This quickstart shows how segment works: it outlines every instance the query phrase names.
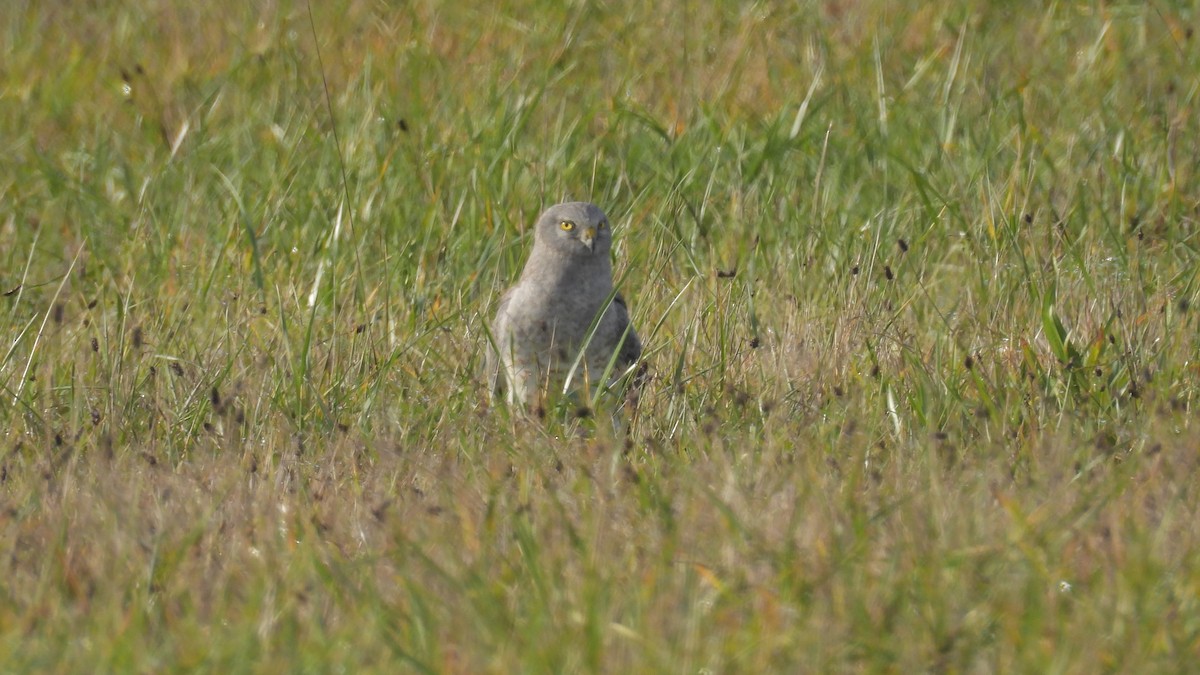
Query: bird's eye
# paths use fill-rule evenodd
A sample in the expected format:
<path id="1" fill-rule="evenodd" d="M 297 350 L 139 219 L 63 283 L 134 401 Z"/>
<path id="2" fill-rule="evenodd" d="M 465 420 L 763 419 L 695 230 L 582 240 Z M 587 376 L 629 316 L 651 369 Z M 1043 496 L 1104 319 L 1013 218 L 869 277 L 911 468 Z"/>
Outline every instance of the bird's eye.
<path id="1" fill-rule="evenodd" d="M 570 221 L 562 221 L 560 224 L 560 228 L 564 231 L 571 231 L 575 228 L 575 224 Z"/>
<path id="2" fill-rule="evenodd" d="M 607 223 L 603 221 L 602 221 L 597 226 L 598 230 L 602 230 L 606 228 L 607 227 Z"/>

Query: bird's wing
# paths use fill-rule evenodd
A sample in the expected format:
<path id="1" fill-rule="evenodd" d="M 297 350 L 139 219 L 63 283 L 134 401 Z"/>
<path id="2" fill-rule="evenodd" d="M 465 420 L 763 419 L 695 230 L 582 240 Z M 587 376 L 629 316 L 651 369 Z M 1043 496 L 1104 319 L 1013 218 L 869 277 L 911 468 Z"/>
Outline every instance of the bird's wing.
<path id="1" fill-rule="evenodd" d="M 634 363 L 641 357 L 642 349 L 641 342 L 635 330 L 630 325 L 630 318 L 626 301 L 618 291 L 614 299 L 614 304 L 617 321 L 617 335 L 625 334 L 627 327 L 628 331 L 620 348 L 617 364 L 618 367 L 623 369 Z"/>
<path id="2" fill-rule="evenodd" d="M 491 338 L 486 350 L 486 367 L 485 374 L 490 392 L 497 394 L 503 393 L 505 382 L 504 376 L 500 373 L 501 367 L 500 353 L 509 348 L 511 334 L 507 309 L 513 295 L 513 289 L 509 289 L 502 297 L 498 305 L 496 315 L 491 325 Z"/>

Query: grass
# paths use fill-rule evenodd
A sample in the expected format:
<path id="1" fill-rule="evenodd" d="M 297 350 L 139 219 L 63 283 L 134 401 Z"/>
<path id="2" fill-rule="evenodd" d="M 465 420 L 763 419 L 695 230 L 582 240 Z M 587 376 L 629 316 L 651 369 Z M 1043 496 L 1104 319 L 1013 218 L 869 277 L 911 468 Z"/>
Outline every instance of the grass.
<path id="1" fill-rule="evenodd" d="M 496 9 L 427 2 L 396 6 L 353 0 L 307 4 L 16 2 L 0 15 L 0 509 L 0 669 L 7 671 L 238 671 L 593 672 L 1165 672 L 1190 670 L 1200 654 L 1200 459 L 1196 446 L 1199 374 L 1198 7 L 1188 3 L 803 3 L 783 5 L 510 2 Z M 484 323 L 528 253 L 528 226 L 544 205 L 569 198 L 597 201 L 614 220 L 616 270 L 645 344 L 650 377 L 635 418 L 621 429 L 560 407 L 540 422 L 489 403 L 483 384 Z"/>

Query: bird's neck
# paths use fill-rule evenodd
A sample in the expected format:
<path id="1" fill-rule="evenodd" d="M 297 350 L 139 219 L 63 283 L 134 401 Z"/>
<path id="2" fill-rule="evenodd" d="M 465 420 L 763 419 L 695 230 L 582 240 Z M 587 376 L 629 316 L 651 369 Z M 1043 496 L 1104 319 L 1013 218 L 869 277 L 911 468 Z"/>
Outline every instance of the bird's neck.
<path id="1" fill-rule="evenodd" d="M 533 254 L 543 262 L 534 269 L 527 265 L 520 281 L 537 281 L 536 287 L 548 289 L 556 289 L 576 278 L 583 278 L 595 283 L 602 283 L 606 285 L 605 291 L 611 290 L 611 262 L 606 252 L 583 256 L 579 255 L 568 256 L 549 249 L 535 250 Z"/>

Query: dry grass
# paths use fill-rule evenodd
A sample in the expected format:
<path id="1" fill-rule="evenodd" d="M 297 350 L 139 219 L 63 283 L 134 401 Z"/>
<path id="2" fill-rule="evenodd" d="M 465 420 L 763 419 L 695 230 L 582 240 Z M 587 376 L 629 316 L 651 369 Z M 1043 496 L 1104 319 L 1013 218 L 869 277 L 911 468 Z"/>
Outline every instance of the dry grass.
<path id="1" fill-rule="evenodd" d="M 1200 456 L 1196 453 L 1198 244 L 1195 12 L 1159 3 L 1052 6 L 890 2 L 739 6 L 511 3 L 489 10 L 421 2 L 397 8 L 349 0 L 300 5 L 9 3 L 0 12 L 0 302 L 0 668 L 7 671 L 318 670 L 472 672 L 1154 672 L 1188 670 L 1200 654 Z M 546 202 L 585 198 L 605 206 L 616 225 L 616 259 L 653 375 L 634 420 L 614 427 L 606 409 L 580 420 L 568 401 L 538 422 L 488 403 L 481 380 L 482 321 L 525 260 L 528 224 Z"/>

